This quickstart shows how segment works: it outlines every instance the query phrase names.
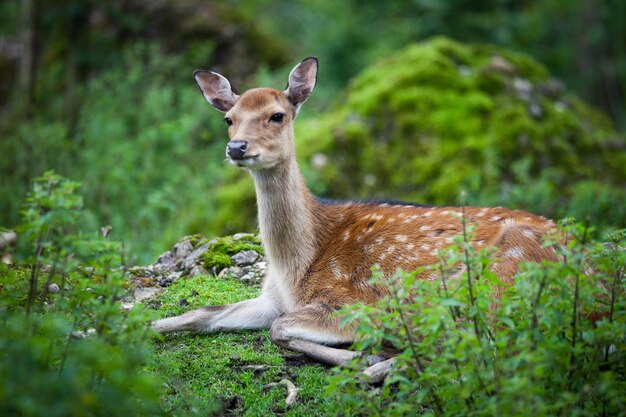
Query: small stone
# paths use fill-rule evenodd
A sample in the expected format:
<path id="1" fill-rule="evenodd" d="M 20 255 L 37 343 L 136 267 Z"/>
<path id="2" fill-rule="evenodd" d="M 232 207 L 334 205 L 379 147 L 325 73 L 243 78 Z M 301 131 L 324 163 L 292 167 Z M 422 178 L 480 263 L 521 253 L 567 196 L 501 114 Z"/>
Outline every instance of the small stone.
<path id="1" fill-rule="evenodd" d="M 53 284 L 48 285 L 48 291 L 51 293 L 58 293 L 60 290 L 59 286 L 55 283 L 51 283 Z"/>
<path id="2" fill-rule="evenodd" d="M 198 275 L 206 275 L 210 274 L 202 267 L 203 266 L 197 265 L 192 268 L 191 269 L 189 273 L 189 277 L 194 277 Z"/>
<path id="3" fill-rule="evenodd" d="M 538 103 L 531 103 L 528 108 L 529 112 L 533 118 L 537 119 L 537 120 L 542 118 L 544 113 L 543 114 L 543 109 L 541 105 Z"/>
<path id="4" fill-rule="evenodd" d="M 124 311 L 129 311 L 134 307 L 135 303 L 133 302 L 127 301 L 129 302 L 123 302 L 121 305 L 121 309 Z"/>
<path id="5" fill-rule="evenodd" d="M 245 271 L 241 268 L 236 266 L 232 266 L 234 267 L 226 268 L 219 273 L 218 277 L 221 278 L 231 277 L 233 278 L 240 279 L 244 274 L 245 276 Z"/>
<path id="6" fill-rule="evenodd" d="M 181 267 L 186 270 L 191 270 L 198 262 L 199 257 L 208 249 L 209 245 L 207 242 L 196 249 L 187 256 L 181 263 Z"/>
<path id="7" fill-rule="evenodd" d="M 252 234 L 250 233 L 237 233 L 232 236 L 233 240 L 240 240 L 246 238 L 252 238 L 256 237 Z"/>
<path id="8" fill-rule="evenodd" d="M 516 73 L 515 68 L 509 61 L 498 55 L 491 57 L 489 65 L 489 69 L 494 70 L 492 71 L 500 72 L 507 75 L 512 75 Z"/>
<path id="9" fill-rule="evenodd" d="M 159 286 L 166 287 L 170 285 L 182 276 L 182 271 L 178 271 L 171 274 L 164 278 L 161 278 L 158 282 Z"/>
<path id="10" fill-rule="evenodd" d="M 519 98 L 525 101 L 530 101 L 532 93 L 533 88 L 532 83 L 527 80 L 520 78 L 515 78 L 513 82 L 513 86 L 517 92 Z"/>
<path id="11" fill-rule="evenodd" d="M 372 366 L 383 361 L 384 359 L 382 356 L 378 355 L 368 355 L 366 359 L 367 360 L 367 364 L 368 366 Z"/>
<path id="12" fill-rule="evenodd" d="M 188 256 L 194 251 L 193 246 L 189 240 L 190 239 L 186 239 L 176 244 L 172 250 L 174 254 L 175 257 L 179 259 L 184 258 Z"/>
<path id="13" fill-rule="evenodd" d="M 246 250 L 233 255 L 231 258 L 236 265 L 241 267 L 242 266 L 247 266 L 252 264 L 258 259 L 259 255 L 256 251 L 252 250 Z"/>
<path id="14" fill-rule="evenodd" d="M 162 292 L 162 288 L 156 287 L 137 287 L 134 292 L 134 297 L 137 303 L 141 302 L 145 300 L 150 299 Z"/>

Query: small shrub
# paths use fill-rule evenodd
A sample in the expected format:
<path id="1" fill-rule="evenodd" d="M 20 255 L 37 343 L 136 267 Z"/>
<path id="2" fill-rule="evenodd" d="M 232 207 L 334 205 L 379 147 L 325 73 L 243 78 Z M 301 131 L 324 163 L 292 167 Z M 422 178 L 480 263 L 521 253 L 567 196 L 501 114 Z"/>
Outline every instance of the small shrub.
<path id="1" fill-rule="evenodd" d="M 474 251 L 465 239 L 458 237 L 454 246 L 440 257 L 440 264 L 429 269 L 439 272 L 439 281 L 416 280 L 416 273 L 398 272 L 390 278 L 375 272 L 372 282 L 391 286 L 393 293 L 374 306 L 357 305 L 344 310 L 344 323 L 359 322 L 357 348 L 376 354 L 386 345 L 399 351 L 392 373 L 381 386 L 369 387 L 355 374 L 362 364 L 337 372 L 332 378 L 328 391 L 347 405 L 343 415 L 509 415 L 547 416 L 552 415 L 607 416 L 626 415 L 626 363 L 626 301 L 624 297 L 626 258 L 624 232 L 614 234 L 610 246 L 591 242 L 588 228 L 564 223 L 559 241 L 564 237 L 569 243 L 560 249 L 564 261 L 522 265 L 513 287 L 503 288 L 499 279 L 488 268 L 494 255 L 490 250 Z M 450 279 L 446 271 L 461 262 L 469 270 L 457 279 Z M 498 287 L 504 290 L 501 295 L 495 295 Z"/>
<path id="2" fill-rule="evenodd" d="M 102 236 L 76 233 L 82 217 L 82 198 L 74 193 L 80 185 L 49 172 L 35 181 L 22 212 L 23 224 L 19 227 L 22 267 L 0 266 L 0 415 L 9 416 L 128 415 L 146 416 L 162 414 L 159 404 L 160 387 L 157 379 L 143 370 L 151 348 L 147 326 L 148 316 L 140 307 L 125 313 L 121 311 L 121 301 L 127 294 L 123 255 L 120 244 Z"/>

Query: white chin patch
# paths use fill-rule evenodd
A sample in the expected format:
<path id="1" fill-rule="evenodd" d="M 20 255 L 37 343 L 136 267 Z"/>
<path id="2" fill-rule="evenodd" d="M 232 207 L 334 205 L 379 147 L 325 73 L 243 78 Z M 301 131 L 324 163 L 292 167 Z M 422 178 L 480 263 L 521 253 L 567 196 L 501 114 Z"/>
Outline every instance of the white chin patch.
<path id="1" fill-rule="evenodd" d="M 229 162 L 233 165 L 240 167 L 251 167 L 255 165 L 257 165 L 257 160 L 252 158 L 248 159 L 237 160 L 229 159 Z"/>

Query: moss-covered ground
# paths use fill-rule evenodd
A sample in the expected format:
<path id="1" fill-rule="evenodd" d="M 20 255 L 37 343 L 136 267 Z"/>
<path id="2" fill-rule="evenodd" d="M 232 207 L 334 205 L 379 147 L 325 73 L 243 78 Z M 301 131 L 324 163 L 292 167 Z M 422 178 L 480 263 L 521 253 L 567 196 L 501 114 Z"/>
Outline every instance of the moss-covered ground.
<path id="1" fill-rule="evenodd" d="M 302 356 L 273 345 L 269 339 L 267 331 L 237 331 L 239 332 L 196 335 L 185 333 L 176 333 L 165 335 L 157 341 L 154 361 L 151 366 L 164 380 L 166 387 L 163 399 L 164 408 L 173 416 L 194 415 L 233 415 L 256 416 L 280 415 L 295 416 L 316 416 L 333 415 L 337 413 L 337 404 L 327 399 L 325 393 L 327 376 L 331 369 L 312 362 Z M 157 309 L 160 317 L 175 315 L 200 307 L 234 302 L 256 296 L 260 292 L 259 288 L 241 283 L 232 279 L 222 279 L 212 276 L 198 276 L 178 280 L 156 299 L 152 301 L 152 306 Z M 265 389 L 266 384 L 279 382 L 283 378 L 289 379 L 299 388 L 297 404 L 287 408 L 285 404 L 286 390 L 282 384 Z"/>

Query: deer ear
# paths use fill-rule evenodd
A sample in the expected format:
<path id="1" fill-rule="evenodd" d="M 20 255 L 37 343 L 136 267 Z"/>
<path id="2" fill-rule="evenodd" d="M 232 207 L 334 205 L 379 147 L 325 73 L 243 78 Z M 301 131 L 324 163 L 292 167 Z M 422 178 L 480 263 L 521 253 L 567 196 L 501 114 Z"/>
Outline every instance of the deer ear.
<path id="1" fill-rule="evenodd" d="M 300 106 L 305 102 L 312 92 L 316 84 L 318 68 L 318 61 L 316 57 L 309 57 L 306 58 L 294 67 L 289 76 L 288 85 L 284 93 L 296 109 L 296 115 L 299 110 Z"/>
<path id="2" fill-rule="evenodd" d="M 195 70 L 193 75 L 205 98 L 213 107 L 220 111 L 226 112 L 232 108 L 236 102 L 239 96 L 232 88 L 228 80 L 220 74 L 204 70 Z"/>

